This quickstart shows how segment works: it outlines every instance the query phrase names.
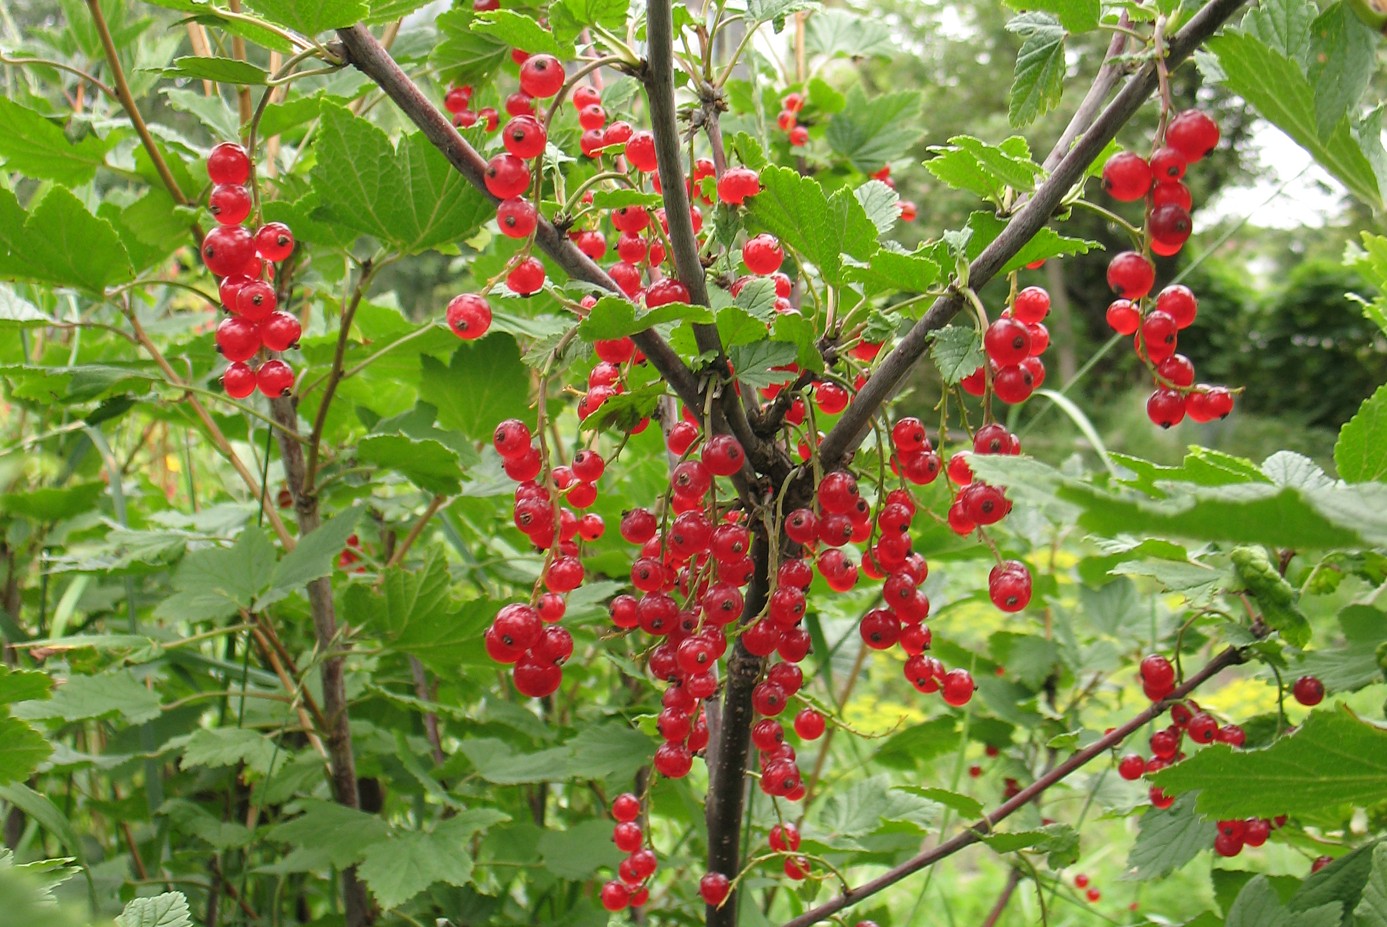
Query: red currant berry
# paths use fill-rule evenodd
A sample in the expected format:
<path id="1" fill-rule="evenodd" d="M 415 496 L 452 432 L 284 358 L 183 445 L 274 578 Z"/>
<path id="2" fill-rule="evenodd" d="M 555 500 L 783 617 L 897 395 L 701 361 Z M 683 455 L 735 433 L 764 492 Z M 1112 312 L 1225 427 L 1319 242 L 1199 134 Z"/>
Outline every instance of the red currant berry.
<path id="1" fill-rule="evenodd" d="M 1156 297 L 1156 309 L 1170 316 L 1180 330 L 1187 328 L 1194 322 L 1197 314 L 1197 301 L 1192 291 L 1187 287 L 1178 284 L 1165 287 Z"/>
<path id="2" fill-rule="evenodd" d="M 261 347 L 261 337 L 257 325 L 251 321 L 235 315 L 222 320 L 216 329 L 215 340 L 217 349 L 229 362 L 242 362 L 254 357 Z"/>
<path id="3" fill-rule="evenodd" d="M 1148 314 L 1141 324 L 1140 332 L 1136 337 L 1138 352 L 1154 363 L 1158 363 L 1174 355 L 1178 342 L 1178 331 L 1175 321 L 1167 314 L 1160 310 L 1154 310 Z"/>
<path id="4" fill-rule="evenodd" d="M 714 907 L 720 906 L 727 898 L 730 892 L 730 881 L 726 875 L 716 872 L 709 872 L 702 877 L 699 884 L 699 892 L 705 903 Z"/>
<path id="5" fill-rule="evenodd" d="M 1166 143 L 1180 152 L 1189 163 L 1194 163 L 1210 153 L 1217 146 L 1220 135 L 1217 123 L 1202 111 L 1190 109 L 1180 113 L 1167 126 Z"/>
<path id="6" fill-rule="evenodd" d="M 252 203 L 249 190 L 241 184 L 221 184 L 214 186 L 209 196 L 209 210 L 219 225 L 238 225 L 248 217 L 251 211 Z"/>
<path id="7" fill-rule="evenodd" d="M 1177 205 L 1187 212 L 1191 211 L 1193 203 L 1190 191 L 1182 182 L 1159 182 L 1152 189 L 1150 200 L 1152 209 L 1167 205 Z"/>
<path id="8" fill-rule="evenodd" d="M 754 170 L 747 168 L 733 168 L 724 172 L 717 185 L 719 200 L 732 205 L 741 205 L 745 199 L 758 193 L 760 189 L 759 174 Z"/>
<path id="9" fill-rule="evenodd" d="M 294 374 L 289 365 L 280 360 L 268 360 L 256 370 L 257 385 L 261 393 L 270 398 L 288 395 L 294 382 Z"/>
<path id="10" fill-rule="evenodd" d="M 255 255 L 254 237 L 250 230 L 239 226 L 220 225 L 205 236 L 201 249 L 203 260 L 210 271 L 217 276 L 224 277 L 239 273 Z"/>
<path id="11" fill-rule="evenodd" d="M 464 340 L 475 340 L 485 335 L 491 324 L 492 316 L 489 304 L 482 296 L 475 294 L 462 294 L 453 298 L 448 304 L 445 313 L 447 323 L 456 336 Z"/>
<path id="12" fill-rule="evenodd" d="M 1192 232 L 1192 219 L 1186 210 L 1175 204 L 1166 204 L 1153 209 L 1148 220 L 1148 226 L 1154 240 L 1168 248 L 1177 248 L 1185 243 Z"/>
<path id="13" fill-rule="evenodd" d="M 529 237 L 535 230 L 538 218 L 536 209 L 531 202 L 518 196 L 504 200 L 497 208 L 497 218 L 500 231 L 508 237 L 522 239 Z"/>
<path id="14" fill-rule="evenodd" d="M 565 72 L 561 63 L 553 55 L 530 55 L 521 67 L 519 76 L 521 90 L 535 98 L 546 99 L 557 94 L 562 87 L 565 79 Z"/>
<path id="15" fill-rule="evenodd" d="M 259 339 L 267 350 L 278 352 L 289 350 L 298 344 L 302 332 L 301 325 L 297 318 L 289 312 L 276 311 L 259 324 Z"/>
<path id="16" fill-rule="evenodd" d="M 1036 359 L 1028 357 L 1022 364 L 1004 366 L 997 370 L 993 378 L 993 390 L 998 399 L 1008 404 L 1017 404 L 1028 399 L 1037 387 L 1036 379 L 1028 363 Z"/>
<path id="17" fill-rule="evenodd" d="M 1154 391 L 1147 400 L 1146 409 L 1148 418 L 1164 430 L 1177 425 L 1184 419 L 1186 412 L 1186 400 L 1183 394 L 1173 389 L 1162 387 Z"/>
<path id="18" fill-rule="evenodd" d="M 1104 165 L 1102 172 L 1102 180 L 1105 191 L 1115 199 L 1121 202 L 1132 202 L 1145 196 L 1151 187 L 1153 176 L 1151 167 L 1145 159 L 1132 152 L 1122 152 L 1112 156 Z"/>
<path id="19" fill-rule="evenodd" d="M 975 690 L 975 683 L 970 673 L 966 670 L 961 668 L 948 671 L 943 678 L 941 685 L 941 692 L 944 699 L 951 706 L 960 707 L 970 701 Z"/>
<path id="20" fill-rule="evenodd" d="M 739 472 L 745 460 L 745 453 L 736 438 L 730 435 L 715 435 L 706 442 L 702 450 L 701 458 L 706 467 L 716 475 L 729 476 Z"/>
<path id="21" fill-rule="evenodd" d="M 1293 687 L 1293 695 L 1296 701 L 1305 706 L 1310 707 L 1317 705 L 1323 700 L 1325 693 L 1325 688 L 1321 680 L 1314 676 L 1306 675 L 1296 680 Z"/>
<path id="22" fill-rule="evenodd" d="M 509 153 L 499 153 L 488 162 L 484 175 L 484 181 L 487 189 L 493 196 L 503 200 L 521 196 L 529 188 L 531 181 L 531 173 L 527 164 L 519 158 Z"/>
<path id="23" fill-rule="evenodd" d="M 1134 301 L 1141 299 L 1149 292 L 1154 282 L 1155 270 L 1150 261 L 1137 252 L 1127 251 L 1116 255 L 1110 263 L 1107 272 L 1107 278 L 1110 288 L 1120 297 Z"/>
<path id="24" fill-rule="evenodd" d="M 1118 299 L 1111 303 L 1106 312 L 1106 321 L 1116 334 L 1127 335 L 1133 335 L 1141 325 L 1140 311 L 1132 301 L 1125 299 Z"/>
<path id="25" fill-rule="evenodd" d="M 625 147 L 624 152 L 627 159 L 637 170 L 647 173 L 654 172 L 658 165 L 653 134 L 646 131 L 639 131 L 630 135 Z M 608 139 L 609 145 L 612 140 Z"/>
<path id="26" fill-rule="evenodd" d="M 1031 600 L 1032 586 L 1031 575 L 1025 564 L 1013 560 L 1004 562 L 993 567 L 989 574 L 989 596 L 997 607 L 1007 612 L 1015 612 L 1023 610 Z"/>
<path id="27" fill-rule="evenodd" d="M 1002 318 L 990 324 L 984 336 L 984 346 L 989 358 L 999 366 L 1016 365 L 1031 354 L 1031 341 L 1030 332 L 1024 324 L 1014 319 Z"/>
<path id="28" fill-rule="evenodd" d="M 263 259 L 272 263 L 278 263 L 288 258 L 294 249 L 295 240 L 289 226 L 280 222 L 270 222 L 261 227 L 255 234 L 255 246 L 258 253 Z"/>
<path id="29" fill-rule="evenodd" d="M 518 262 L 506 277 L 506 283 L 511 290 L 521 296 L 529 296 L 542 289 L 546 278 L 546 273 L 543 265 L 537 258 L 527 257 Z"/>
<path id="30" fill-rule="evenodd" d="M 241 145 L 230 142 L 224 142 L 215 146 L 209 154 L 207 162 L 208 176 L 214 184 L 244 184 L 249 180 L 251 169 L 250 159 L 246 151 Z"/>
<path id="31" fill-rule="evenodd" d="M 1024 289 L 1017 293 L 1012 306 L 1012 316 L 1017 320 L 1024 323 L 1032 324 L 1041 322 L 1049 312 L 1051 302 L 1049 294 L 1043 287 L 1031 286 Z"/>
<path id="32" fill-rule="evenodd" d="M 619 822 L 634 822 L 640 814 L 640 800 L 632 793 L 623 793 L 614 799 L 611 806 L 612 817 Z"/>
<path id="33" fill-rule="evenodd" d="M 630 891 L 620 880 L 613 880 L 604 884 L 600 894 L 601 902 L 604 908 L 610 912 L 618 912 L 627 908 L 630 902 Z"/>
<path id="34" fill-rule="evenodd" d="M 1184 176 L 1188 162 L 1182 152 L 1175 148 L 1168 145 L 1155 151 L 1151 156 L 1150 163 L 1152 174 L 1158 182 L 1173 182 L 1180 181 Z"/>
<path id="35" fill-rule="evenodd" d="M 822 714 L 812 708 L 804 708 L 794 717 L 794 727 L 798 736 L 805 740 L 817 740 L 825 731 L 825 720 Z"/>
<path id="36" fill-rule="evenodd" d="M 444 108 L 450 113 L 456 115 L 466 110 L 470 103 L 472 92 L 471 86 L 455 86 L 448 90 L 444 99 Z"/>
<path id="37" fill-rule="evenodd" d="M 242 399 L 248 397 L 255 391 L 257 383 L 255 372 L 244 363 L 238 362 L 229 365 L 223 373 L 222 378 L 222 385 L 227 394 L 234 399 Z"/>
<path id="38" fill-rule="evenodd" d="M 1145 762 L 1139 754 L 1127 754 L 1122 757 L 1118 765 L 1118 773 L 1124 780 L 1133 781 L 1140 778 L 1145 770 Z"/>
<path id="39" fill-rule="evenodd" d="M 775 236 L 763 233 L 747 240 L 742 249 L 742 258 L 744 263 L 753 274 L 765 276 L 778 271 L 784 259 L 784 252 Z"/>

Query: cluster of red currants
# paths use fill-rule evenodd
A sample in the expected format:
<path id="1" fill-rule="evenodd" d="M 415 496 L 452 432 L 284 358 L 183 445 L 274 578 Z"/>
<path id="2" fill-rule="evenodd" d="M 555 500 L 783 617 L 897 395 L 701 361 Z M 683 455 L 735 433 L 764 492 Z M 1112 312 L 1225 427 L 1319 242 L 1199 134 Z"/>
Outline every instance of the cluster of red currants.
<path id="1" fill-rule="evenodd" d="M 613 841 L 617 848 L 627 855 L 618 866 L 618 878 L 606 882 L 600 892 L 600 900 L 606 911 L 617 912 L 629 907 L 640 908 L 647 902 L 649 895 L 648 881 L 656 870 L 658 861 L 653 849 L 645 845 L 645 835 L 638 821 L 641 810 L 641 802 L 633 793 L 623 793 L 612 801 L 610 811 L 616 823 L 613 830 Z"/>
<path id="2" fill-rule="evenodd" d="M 1147 413 L 1152 422 L 1166 429 L 1188 417 L 1200 423 L 1223 417 L 1233 411 L 1234 393 L 1225 387 L 1196 384 L 1194 364 L 1177 350 L 1178 332 L 1192 325 L 1198 311 L 1194 292 L 1182 285 L 1169 285 L 1149 300 L 1156 274 L 1152 260 L 1136 250 L 1116 254 L 1109 265 L 1106 279 L 1118 298 L 1107 307 L 1106 321 L 1117 334 L 1134 336 L 1134 351 L 1153 374 L 1156 388 L 1147 401 Z M 1113 155 L 1102 168 L 1103 188 L 1118 202 L 1146 201 L 1144 244 L 1156 256 L 1172 256 L 1181 249 L 1192 231 L 1190 191 L 1182 181 L 1188 167 L 1215 149 L 1220 135 L 1217 124 L 1201 110 L 1188 110 L 1177 115 L 1165 129 L 1164 141 L 1148 159 L 1130 151 Z"/>
<path id="3" fill-rule="evenodd" d="M 207 160 L 208 175 L 213 184 L 208 206 L 217 224 L 203 239 L 200 252 L 208 269 L 219 279 L 219 299 L 229 315 L 219 324 L 215 334 L 216 348 L 230 363 L 222 375 L 223 387 L 232 398 L 248 398 L 257 388 L 268 397 L 287 396 L 295 380 L 292 368 L 280 358 L 266 359 L 254 366 L 250 363 L 264 352 L 280 353 L 296 346 L 302 333 L 299 320 L 290 313 L 278 309 L 272 265 L 288 258 L 295 247 L 292 233 L 284 223 L 270 222 L 253 231 L 243 224 L 253 209 L 252 194 L 247 186 L 253 169 L 247 152 L 238 144 L 226 142 L 214 146 Z"/>
<path id="4" fill-rule="evenodd" d="M 777 126 L 781 131 L 786 133 L 790 144 L 795 147 L 801 147 L 807 144 L 809 139 L 808 129 L 804 126 L 799 124 L 799 118 L 805 104 L 805 99 L 803 95 L 795 91 L 786 95 L 781 101 L 781 110 L 777 118 Z"/>
<path id="5" fill-rule="evenodd" d="M 1031 286 L 1016 293 L 1010 305 L 986 329 L 983 340 L 987 361 L 960 382 L 963 389 L 971 395 L 984 396 L 989 392 L 1007 405 L 1022 403 L 1044 384 L 1046 372 L 1041 357 L 1050 345 L 1049 332 L 1043 322 L 1052 304 L 1048 293 L 1043 287 Z"/>

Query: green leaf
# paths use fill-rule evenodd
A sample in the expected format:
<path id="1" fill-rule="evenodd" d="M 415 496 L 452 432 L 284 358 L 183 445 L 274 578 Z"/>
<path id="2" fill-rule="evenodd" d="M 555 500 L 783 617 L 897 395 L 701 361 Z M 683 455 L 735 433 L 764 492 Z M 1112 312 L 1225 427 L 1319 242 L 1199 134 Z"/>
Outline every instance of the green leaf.
<path id="1" fill-rule="evenodd" d="M 830 198 L 817 181 L 788 168 L 774 167 L 761 172 L 762 191 L 750 200 L 749 215 L 752 222 L 776 235 L 784 245 L 798 252 L 815 266 L 825 281 L 832 284 L 845 283 L 843 254 L 864 260 L 877 249 L 877 232 L 858 201 L 848 189 L 838 189 Z"/>
<path id="2" fill-rule="evenodd" d="M 16 670 L 0 667 L 0 705 L 6 705 L 18 702 L 48 699 L 53 687 L 53 679 L 45 673 L 37 671 Z"/>
<path id="3" fill-rule="evenodd" d="M 930 335 L 930 354 L 932 360 L 946 384 L 953 385 L 974 372 L 985 360 L 981 337 L 975 326 L 949 324 Z"/>
<path id="4" fill-rule="evenodd" d="M 0 494 L 0 511 L 31 518 L 39 521 L 52 522 L 89 512 L 96 508 L 99 500 L 107 491 L 103 483 L 95 482 L 72 485 L 62 488 L 46 487 L 15 493 Z"/>
<path id="5" fill-rule="evenodd" d="M 625 27 L 630 0 L 562 0 L 562 7 L 580 27 L 598 25 L 613 29 Z"/>
<path id="6" fill-rule="evenodd" d="M 1256 38 L 1269 49 L 1297 63 L 1304 70 L 1310 60 L 1312 21 L 1318 13 L 1315 5 L 1308 0 L 1268 0 L 1250 9 L 1240 24 L 1240 30 Z"/>
<path id="7" fill-rule="evenodd" d="M 1127 865 L 1132 878 L 1139 880 L 1162 878 L 1180 869 L 1200 853 L 1210 848 L 1217 832 L 1215 822 L 1203 819 L 1195 813 L 1193 795 L 1179 798 L 1168 810 L 1150 808 L 1142 815 L 1138 827 L 1138 834 L 1130 852 Z"/>
<path id="8" fill-rule="evenodd" d="M 666 304 L 644 312 L 629 300 L 613 296 L 601 297 L 579 325 L 578 332 L 585 340 L 610 340 L 643 332 L 657 325 L 684 320 L 696 323 L 714 323 L 712 311 L 707 307 L 676 303 Z"/>
<path id="9" fill-rule="evenodd" d="M 358 872 L 382 907 L 388 910 L 398 907 L 432 885 L 441 882 L 460 887 L 470 883 L 473 862 L 466 842 L 477 832 L 509 817 L 492 809 L 472 809 L 440 823 L 432 833 L 415 831 L 399 834 L 385 841 L 375 842 L 366 848 Z"/>
<path id="10" fill-rule="evenodd" d="M 1283 905 L 1275 890 L 1265 875 L 1258 875 L 1247 883 L 1229 910 L 1224 927 L 1339 927 L 1342 915 L 1339 903 L 1331 903 L 1309 910 L 1292 912 Z"/>
<path id="11" fill-rule="evenodd" d="M 396 567 L 384 572 L 379 594 L 372 594 L 368 586 L 359 583 L 348 588 L 349 601 L 356 605 L 352 622 L 369 628 L 387 641 L 395 641 L 414 631 L 429 637 L 427 626 L 454 621 L 453 605 L 449 591 L 449 577 L 445 561 L 435 553 L 431 553 L 422 567 Z"/>
<path id="12" fill-rule="evenodd" d="M 276 755 L 276 745 L 261 733 L 244 728 L 225 727 L 213 729 L 199 729 L 188 738 L 184 746 L 181 764 L 185 767 L 197 766 L 213 768 L 235 766 L 242 764 L 263 776 L 269 774 Z"/>
<path id="13" fill-rule="evenodd" d="M 879 774 L 834 791 L 817 811 L 817 827 L 824 833 L 824 842 L 865 837 L 879 830 L 883 821 L 908 821 L 921 824 L 934 818 L 938 810 L 935 803 L 901 789 L 892 788 L 889 775 Z"/>
<path id="14" fill-rule="evenodd" d="M 103 167 L 110 144 L 91 133 L 84 134 L 80 141 L 72 142 L 58 123 L 5 97 L 0 97 L 0 166 L 31 178 L 51 180 L 69 187 L 76 187 L 91 182 L 98 168 Z"/>
<path id="15" fill-rule="evenodd" d="M 185 56 L 175 59 L 170 67 L 163 69 L 162 76 L 170 78 L 189 78 L 236 85 L 263 86 L 267 83 L 268 71 L 248 62 L 230 58 Z"/>
<path id="16" fill-rule="evenodd" d="M 593 207 L 598 210 L 613 210 L 626 207 L 641 206 L 652 208 L 660 207 L 663 203 L 663 199 L 660 194 L 627 188 L 593 191 Z"/>
<path id="17" fill-rule="evenodd" d="M 16 718 L 0 716 L 0 786 L 24 782 L 53 753 L 53 746 L 47 737 L 23 721 Z"/>
<path id="18" fill-rule="evenodd" d="M 273 598 L 276 592 L 298 590 L 314 580 L 330 575 L 337 560 L 354 531 L 363 509 L 357 505 L 338 514 L 299 540 L 297 546 L 276 565 L 266 594 L 262 599 Z"/>
<path id="19" fill-rule="evenodd" d="M 326 105 L 316 138 L 318 157 L 310 178 L 314 189 L 337 223 L 377 239 L 403 253 L 416 253 L 467 238 L 494 214 L 494 204 L 480 191 L 472 187 L 420 133 L 408 134 L 396 148 L 382 130 L 340 106 Z"/>
<path id="20" fill-rule="evenodd" d="M 420 395 L 427 396 L 438 408 L 438 422 L 441 428 L 458 431 L 475 440 L 488 440 L 497 423 L 507 418 L 528 418 L 530 380 L 515 341 L 508 337 L 494 335 L 458 347 L 447 365 L 430 356 L 421 356 Z"/>
<path id="21" fill-rule="evenodd" d="M 167 892 L 153 897 L 132 899 L 125 907 L 122 913 L 114 919 L 117 927 L 191 927 L 192 923 L 191 913 L 186 897 L 180 892 Z"/>
<path id="22" fill-rule="evenodd" d="M 1038 179 L 1045 171 L 1031 160 L 1027 143 L 1016 135 L 996 147 L 969 136 L 951 137 L 949 146 L 931 146 L 929 150 L 936 156 L 924 163 L 925 168 L 951 187 L 972 192 L 983 198 L 1000 201 L 1008 188 L 1025 192 L 1032 192 Z"/>
<path id="23" fill-rule="evenodd" d="M 1334 450 L 1334 458 L 1340 477 L 1348 482 L 1381 481 L 1387 478 L 1387 385 L 1383 385 L 1370 397 L 1364 401 L 1355 415 L 1341 429 Z"/>
<path id="24" fill-rule="evenodd" d="M 906 791 L 913 795 L 941 804 L 951 809 L 965 819 L 971 821 L 979 819 L 983 816 L 985 809 L 984 805 L 974 797 L 937 787 L 899 786 L 901 790 Z"/>
<path id="25" fill-rule="evenodd" d="M 274 826 L 266 833 L 269 839 L 305 849 L 311 852 L 323 852 L 332 865 L 340 868 L 356 864 L 363 859 L 367 847 L 383 842 L 389 834 L 389 826 L 382 817 L 325 800 L 306 798 L 298 801 L 297 806 L 302 814 Z"/>
<path id="26" fill-rule="evenodd" d="M 537 848 L 543 869 L 562 879 L 577 880 L 587 879 L 602 869 L 610 869 L 620 864 L 623 855 L 611 844 L 611 827 L 606 820 L 589 820 L 576 823 L 563 830 L 548 828 L 540 836 Z"/>
<path id="27" fill-rule="evenodd" d="M 1346 709 L 1313 711 L 1295 732 L 1260 750 L 1235 751 L 1223 745 L 1211 745 L 1184 761 L 1154 775 L 1155 783 L 1174 795 L 1198 790 L 1197 808 L 1202 814 L 1219 819 L 1232 817 L 1294 815 L 1347 804 L 1373 805 L 1387 792 L 1387 731 L 1361 720 Z"/>
<path id="28" fill-rule="evenodd" d="M 1339 612 L 1338 620 L 1346 642 L 1342 646 L 1307 652 L 1294 663 L 1297 675 L 1313 675 L 1320 679 L 1328 692 L 1350 692 L 1382 680 L 1382 672 L 1378 665 L 1377 652 L 1383 641 L 1387 641 L 1387 613 L 1365 605 L 1350 605 Z"/>
<path id="29" fill-rule="evenodd" d="M 1023 13 L 1012 20 L 1006 28 L 1023 36 L 1024 40 L 1017 59 L 1013 82 L 1009 95 L 1008 117 L 1011 125 L 1018 128 L 1024 127 L 1054 107 L 1060 100 L 1066 71 L 1064 30 L 1054 18 L 1044 13 Z"/>
<path id="30" fill-rule="evenodd" d="M 854 189 L 854 195 L 863 208 L 868 218 L 878 230 L 879 234 L 884 235 L 890 232 L 899 218 L 899 206 L 900 198 L 896 191 L 880 181 L 871 180 Z"/>
<path id="31" fill-rule="evenodd" d="M 1315 19 L 1311 27 L 1312 42 L 1308 77 L 1313 88 L 1317 132 L 1323 137 L 1329 136 L 1341 120 L 1352 115 L 1369 84 L 1376 67 L 1377 36 L 1348 8 L 1347 2 L 1338 2 L 1329 7 Z"/>
<path id="32" fill-rule="evenodd" d="M 310 36 L 329 30 L 348 27 L 366 18 L 370 8 L 365 0 L 246 0 L 247 6 L 271 21 Z"/>
<path id="33" fill-rule="evenodd" d="M 1019 10 L 1046 12 L 1054 14 L 1066 30 L 1072 34 L 1090 31 L 1098 27 L 1101 10 L 1100 0 L 1006 0 L 1007 5 Z"/>
<path id="34" fill-rule="evenodd" d="M 746 5 L 748 18 L 757 23 L 766 23 L 788 15 L 790 13 L 808 9 L 817 9 L 820 4 L 814 0 L 748 0 Z"/>
<path id="35" fill-rule="evenodd" d="M 1329 904 L 1338 905 L 1346 914 L 1355 910 L 1370 879 L 1374 864 L 1374 853 L 1382 844 L 1368 844 L 1357 848 L 1308 876 L 1285 905 L 1292 912 L 1308 911 Z"/>
<path id="36" fill-rule="evenodd" d="M 1007 667 L 1007 676 L 1032 689 L 1038 689 L 1055 671 L 1060 661 L 1060 648 L 1056 641 L 1033 635 L 1004 631 L 991 634 L 988 640 L 991 653 L 995 661 Z"/>
<path id="37" fill-rule="evenodd" d="M 1383 201 L 1377 177 L 1369 160 L 1354 136 L 1348 120 L 1341 120 L 1330 134 L 1321 134 L 1318 128 L 1314 89 L 1301 67 L 1293 58 L 1268 46 L 1254 34 L 1230 32 L 1211 39 L 1207 47 L 1215 53 L 1224 75 L 1224 85 L 1247 100 L 1260 115 L 1278 127 L 1314 157 L 1316 161 L 1345 185 L 1352 194 L 1375 209 L 1381 209 Z M 1306 35 L 1305 48 L 1310 46 Z"/>
<path id="38" fill-rule="evenodd" d="M 1002 273 L 1021 269 L 1035 261 L 1068 255 L 1083 254 L 1102 246 L 1096 241 L 1065 236 L 1050 227 L 1044 227 L 1022 246 L 1021 250 L 1003 265 Z M 991 212 L 978 211 L 970 214 L 968 226 L 975 233 L 970 237 L 966 250 L 970 259 L 975 257 L 1006 228 L 1006 222 Z"/>
<path id="39" fill-rule="evenodd" d="M 854 10 L 831 8 L 821 10 L 809 19 L 806 33 L 806 48 L 810 53 L 823 55 L 830 58 L 841 56 L 856 58 L 891 55 L 897 50 L 892 27 L 880 18 L 863 16 Z"/>
<path id="40" fill-rule="evenodd" d="M 1379 843 L 1374 847 L 1372 855 L 1372 869 L 1367 883 L 1364 887 L 1360 901 L 1354 909 L 1354 913 L 1360 927 L 1387 927 L 1387 843 Z"/>
<path id="41" fill-rule="evenodd" d="M 988 834 L 982 837 L 982 841 L 996 852 L 1004 854 L 1026 849 L 1046 853 L 1048 866 L 1058 869 L 1071 865 L 1078 859 L 1079 835 L 1073 827 L 1063 824 L 1052 824 L 1033 830 Z"/>
<path id="42" fill-rule="evenodd" d="M 454 495 L 459 492 L 462 469 L 458 454 L 437 440 L 417 440 L 401 435 L 374 435 L 363 439 L 357 446 L 356 452 L 358 460 L 397 471 L 422 488 L 437 495 Z"/>
<path id="43" fill-rule="evenodd" d="M 534 18 L 511 10 L 499 9 L 480 14 L 471 24 L 471 32 L 485 35 L 497 42 L 535 54 L 547 54 L 562 58 L 572 57 L 573 47 L 561 48 L 553 33 L 539 24 Z"/>
<path id="44" fill-rule="evenodd" d="M 918 115 L 922 97 L 918 91 L 901 91 L 868 97 L 859 84 L 849 89 L 845 108 L 828 123 L 825 137 L 831 150 L 849 161 L 862 173 L 872 173 L 891 161 L 906 154 L 924 132 Z"/>
<path id="45" fill-rule="evenodd" d="M 31 720 L 58 719 L 66 722 L 118 716 L 135 725 L 160 716 L 160 697 L 127 672 L 115 671 L 103 673 L 74 675 L 53 690 L 53 696 L 48 700 L 28 702 L 12 706 L 13 713 L 18 717 Z"/>
<path id="46" fill-rule="evenodd" d="M 164 599 L 155 609 L 156 616 L 175 621 L 210 620 L 234 615 L 241 609 L 250 607 L 256 595 L 262 590 L 275 562 L 275 549 L 259 527 L 249 527 L 243 530 L 232 547 L 203 549 L 189 553 L 180 564 L 173 578 L 174 594 Z"/>
<path id="47" fill-rule="evenodd" d="M 752 344 L 736 346 L 729 351 L 729 357 L 736 372 L 737 379 L 747 385 L 758 389 L 793 380 L 797 375 L 793 370 L 781 369 L 795 362 L 799 352 L 795 345 L 784 342 L 763 340 Z"/>
<path id="48" fill-rule="evenodd" d="M 45 327 L 57 322 L 26 300 L 20 297 L 10 287 L 0 286 L 0 327 L 9 328 L 26 328 Z"/>
<path id="49" fill-rule="evenodd" d="M 469 5 L 446 11 L 435 18 L 435 25 L 440 38 L 430 55 L 430 64 L 455 83 L 483 83 L 507 60 L 508 50 L 506 46 L 483 34 L 472 32 L 471 25 L 476 16 Z M 556 11 L 562 8 L 556 5 L 552 9 Z"/>
<path id="50" fill-rule="evenodd" d="M 632 775 L 646 760 L 651 743 L 646 736 L 621 723 L 607 723 L 583 728 L 567 745 L 571 753 L 569 776 L 582 779 L 620 779 Z"/>
<path id="51" fill-rule="evenodd" d="M 926 253 L 919 251 L 907 254 L 883 248 L 873 254 L 866 265 L 848 268 L 845 274 L 850 281 L 863 284 L 870 293 L 897 291 L 904 293 L 923 293 L 940 282 L 944 278 L 939 264 Z"/>
<path id="52" fill-rule="evenodd" d="M 69 286 L 100 294 L 106 286 L 133 279 L 133 271 L 126 251 L 113 227 L 108 222 L 91 215 L 73 193 L 63 187 L 54 187 L 47 192 L 26 218 L 13 192 L 0 188 L 0 277 L 30 280 L 57 286 Z"/>

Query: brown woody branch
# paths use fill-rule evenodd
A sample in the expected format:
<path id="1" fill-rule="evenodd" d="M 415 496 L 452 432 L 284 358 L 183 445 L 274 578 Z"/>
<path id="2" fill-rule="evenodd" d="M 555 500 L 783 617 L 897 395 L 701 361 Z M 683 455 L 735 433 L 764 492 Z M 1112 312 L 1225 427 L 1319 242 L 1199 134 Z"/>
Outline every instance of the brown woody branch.
<path id="1" fill-rule="evenodd" d="M 996 825 L 1038 798 L 1050 787 L 1063 780 L 1097 757 L 1120 745 L 1130 735 L 1166 711 L 1169 706 L 1183 699 L 1202 684 L 1225 669 L 1242 661 L 1241 651 L 1230 646 L 1215 656 L 1197 673 L 1188 679 L 1165 699 L 1152 705 L 1096 742 L 1071 756 L 983 818 L 951 839 L 902 863 L 878 877 L 846 892 L 834 899 L 784 923 L 781 927 L 810 927 L 906 878 L 980 841 L 995 830 Z"/>
<path id="2" fill-rule="evenodd" d="M 1158 84 L 1156 62 L 1149 62 L 1133 75 L 1115 98 L 1096 118 L 1075 144 L 1061 158 L 1052 173 L 994 241 L 970 264 L 967 285 L 975 290 L 987 283 L 1049 222 L 1065 195 L 1081 180 L 1085 171 L 1121 128 L 1141 108 Z M 957 288 L 939 298 L 887 356 L 822 443 L 819 451 L 827 469 L 839 464 L 863 441 L 873 418 L 927 351 L 930 334 L 946 325 L 966 304 Z M 1173 67 L 1187 58 L 1240 8 L 1246 0 L 1210 0 L 1169 43 L 1166 66 Z M 1100 80 L 1116 79 L 1116 72 L 1104 72 Z M 1085 101 L 1088 107 L 1096 106 L 1100 96 Z"/>

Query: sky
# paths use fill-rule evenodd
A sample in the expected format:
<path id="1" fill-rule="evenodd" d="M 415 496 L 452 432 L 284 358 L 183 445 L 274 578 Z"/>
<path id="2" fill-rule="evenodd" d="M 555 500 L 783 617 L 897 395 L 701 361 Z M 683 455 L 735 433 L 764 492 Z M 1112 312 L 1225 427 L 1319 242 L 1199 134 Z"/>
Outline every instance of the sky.
<path id="1" fill-rule="evenodd" d="M 1222 221 L 1248 218 L 1251 225 L 1268 228 L 1322 227 L 1331 222 L 1341 213 L 1345 189 L 1313 161 L 1307 153 L 1278 129 L 1260 120 L 1254 128 L 1251 147 L 1258 152 L 1256 180 L 1246 185 L 1227 187 L 1210 203 L 1195 211 L 1196 233 Z"/>

